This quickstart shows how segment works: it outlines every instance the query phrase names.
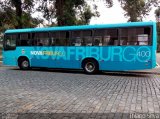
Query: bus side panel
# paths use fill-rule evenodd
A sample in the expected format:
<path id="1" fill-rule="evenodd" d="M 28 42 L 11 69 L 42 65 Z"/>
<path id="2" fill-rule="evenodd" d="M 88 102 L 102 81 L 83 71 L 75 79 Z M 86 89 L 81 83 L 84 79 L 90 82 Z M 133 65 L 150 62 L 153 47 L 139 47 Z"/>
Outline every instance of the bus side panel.
<path id="1" fill-rule="evenodd" d="M 78 47 L 80 46 L 76 47 L 56 47 L 58 48 L 50 47 L 17 47 L 16 50 L 12 51 L 7 51 L 3 52 L 4 61 L 4 65 L 17 66 L 17 61 L 20 56 L 25 56 L 29 58 L 31 67 L 38 67 L 59 68 L 81 69 L 81 63 L 84 58 L 86 58 L 91 57 L 96 59 L 99 63 L 99 69 L 102 70 L 120 71 L 123 70 L 132 70 L 149 69 L 153 68 L 153 64 L 155 64 L 153 48 L 150 46 L 118 46 L 92 47 L 88 46 L 84 47 Z"/>
<path id="2" fill-rule="evenodd" d="M 75 47 L 71 48 L 70 47 L 68 51 L 68 49 L 67 47 L 61 47 L 57 46 L 59 47 L 24 47 L 26 48 L 21 47 L 17 47 L 16 52 L 16 60 L 18 60 L 18 57 L 23 56 L 29 57 L 28 58 L 30 62 L 30 66 L 33 67 L 38 67 L 55 68 L 62 68 L 77 69 L 81 68 L 81 61 L 75 59 Z M 68 52 L 71 54 L 69 56 Z M 71 51 L 72 50 L 74 51 Z"/>
<path id="3" fill-rule="evenodd" d="M 152 63 L 156 63 L 155 62 L 152 58 L 152 47 L 150 46 L 118 46 L 114 47 L 105 47 L 104 49 L 107 53 L 104 54 L 107 56 L 104 56 L 109 58 L 109 60 L 107 61 L 99 61 L 100 66 L 100 70 L 106 70 L 117 71 L 134 70 L 151 69 L 152 67 Z"/>
<path id="4" fill-rule="evenodd" d="M 156 67 L 156 60 L 157 46 L 157 27 L 155 22 L 153 25 L 153 34 L 152 32 L 153 36 L 152 44 L 153 48 L 152 46 L 153 55 L 152 53 L 152 60 L 155 62 L 152 62 L 152 68 Z"/>
<path id="5" fill-rule="evenodd" d="M 57 47 L 53 48 L 52 46 L 52 50 L 49 51 L 55 52 L 55 55 L 51 56 L 50 57 L 49 63 L 51 64 L 51 62 L 55 62 L 55 66 L 53 67 L 53 65 L 49 65 L 50 68 L 61 68 L 75 69 L 79 69 L 81 66 L 81 61 L 77 59 L 76 58 L 75 53 L 76 55 L 76 48 L 74 47 L 67 47 L 59 46 L 61 47 Z"/>
<path id="6" fill-rule="evenodd" d="M 4 51 L 2 52 L 3 58 L 3 65 L 10 66 L 17 66 L 17 62 L 16 57 L 15 57 L 17 53 L 16 54 L 16 50 L 10 51 L 9 49 L 8 51 Z"/>

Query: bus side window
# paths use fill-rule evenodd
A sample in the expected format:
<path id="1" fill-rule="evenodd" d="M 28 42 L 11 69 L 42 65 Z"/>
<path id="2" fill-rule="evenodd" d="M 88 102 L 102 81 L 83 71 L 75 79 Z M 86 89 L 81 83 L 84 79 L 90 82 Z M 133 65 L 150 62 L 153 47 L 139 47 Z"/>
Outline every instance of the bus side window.
<path id="1" fill-rule="evenodd" d="M 20 39 L 19 43 L 19 46 L 29 46 L 30 44 L 30 34 L 28 33 L 22 33 L 24 34 L 20 34 L 19 33 L 20 37 L 19 41 Z"/>
<path id="2" fill-rule="evenodd" d="M 138 27 L 136 28 L 128 28 L 128 36 L 127 45 L 149 45 L 150 44 L 151 46 L 151 28 L 147 27 Z"/>
<path id="3" fill-rule="evenodd" d="M 66 39 L 67 35 L 66 31 L 55 31 L 57 32 L 52 32 L 51 35 L 51 46 L 66 46 L 67 44 L 67 37 Z"/>
<path id="4" fill-rule="evenodd" d="M 32 33 L 32 43 L 31 41 L 32 46 L 37 46 L 38 34 L 39 33 Z"/>
<path id="5" fill-rule="evenodd" d="M 84 37 L 83 40 L 83 45 L 86 46 L 92 46 L 92 37 Z"/>
<path id="6" fill-rule="evenodd" d="M 56 38 L 55 40 L 52 36 L 51 41 L 51 46 L 55 46 L 56 44 Z"/>
<path id="7" fill-rule="evenodd" d="M 139 45 L 137 43 L 136 32 L 136 28 L 128 28 L 128 31 L 127 38 L 128 36 L 127 41 L 127 45 Z"/>
<path id="8" fill-rule="evenodd" d="M 71 45 L 70 44 L 71 31 L 70 33 L 70 31 L 66 31 L 66 40 L 65 41 L 67 46 Z"/>
<path id="9" fill-rule="evenodd" d="M 64 46 L 64 44 L 63 39 L 58 38 L 60 39 L 58 39 L 57 37 L 56 42 L 56 46 Z"/>
<path id="10" fill-rule="evenodd" d="M 39 33 L 33 33 L 32 36 L 32 46 L 49 46 L 49 34 L 50 33 L 46 32 L 41 33 L 43 32 Z"/>
<path id="11" fill-rule="evenodd" d="M 39 46 L 43 46 L 43 42 L 42 44 L 43 41 L 39 39 L 37 41 L 37 45 Z"/>
<path id="12" fill-rule="evenodd" d="M 58 38 L 56 43 L 58 43 L 55 45 L 62 46 L 67 46 L 68 45 L 69 33 L 68 31 L 61 31 L 60 34 L 59 40 Z"/>
<path id="13" fill-rule="evenodd" d="M 118 29 L 106 29 L 104 32 L 104 37 L 105 35 L 103 44 L 104 46 L 109 45 L 115 45 L 115 46 L 119 45 L 118 40 Z M 106 39 L 105 40 L 105 38 L 106 38 Z M 107 42 L 108 42 L 108 43 L 107 44 Z"/>
<path id="14" fill-rule="evenodd" d="M 82 42 L 82 39 L 79 37 L 75 37 L 77 38 L 72 38 L 71 41 L 71 46 L 81 46 Z"/>
<path id="15" fill-rule="evenodd" d="M 93 44 L 95 46 L 102 46 L 102 41 L 104 33 L 104 30 L 102 29 L 96 29 L 98 30 L 94 30 Z"/>
<path id="16" fill-rule="evenodd" d="M 57 43 L 60 37 L 60 32 L 51 32 L 51 46 L 53 46 L 60 45 Z"/>
<path id="17" fill-rule="evenodd" d="M 38 46 L 49 46 L 49 33 L 47 32 L 43 32 L 45 33 L 39 33 L 39 34 L 38 37 L 39 35 L 38 40 Z"/>
<path id="18" fill-rule="evenodd" d="M 83 45 L 86 46 L 92 46 L 93 42 L 92 44 L 92 31 L 90 30 L 84 30 L 86 31 L 82 31 L 83 37 Z"/>
<path id="19" fill-rule="evenodd" d="M 102 46 L 102 37 L 98 36 L 100 37 L 94 37 L 94 41 L 93 42 L 94 46 Z"/>
<path id="20" fill-rule="evenodd" d="M 150 27 L 144 27 L 140 29 L 139 27 L 139 30 L 136 31 L 138 31 L 137 34 L 138 45 L 151 45 L 152 44 L 151 40 L 152 42 L 151 38 L 152 40 L 151 29 Z"/>
<path id="21" fill-rule="evenodd" d="M 103 46 L 106 46 L 110 44 L 108 43 L 112 44 L 114 43 L 111 43 L 110 36 L 104 36 Z"/>
<path id="22" fill-rule="evenodd" d="M 127 45 L 128 37 L 128 28 L 122 28 L 120 29 L 119 30 L 119 35 L 120 45 L 122 46 L 123 45 Z"/>
<path id="23" fill-rule="evenodd" d="M 71 46 L 82 46 L 82 31 L 72 31 L 72 35 L 70 41 Z"/>

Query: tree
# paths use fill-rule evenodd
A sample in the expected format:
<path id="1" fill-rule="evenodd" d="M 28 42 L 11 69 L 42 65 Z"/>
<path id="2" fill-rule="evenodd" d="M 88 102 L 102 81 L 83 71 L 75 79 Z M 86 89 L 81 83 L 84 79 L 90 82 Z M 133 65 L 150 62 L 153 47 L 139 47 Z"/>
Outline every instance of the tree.
<path id="1" fill-rule="evenodd" d="M 44 19 L 45 17 L 47 21 L 50 21 L 50 24 L 57 24 L 58 26 L 71 25 L 85 24 L 89 24 L 91 18 L 94 17 L 98 17 L 99 15 L 99 14 L 96 8 L 96 4 L 95 6 L 95 10 L 93 12 L 90 7 L 85 0 L 51 0 L 45 1 L 41 0 L 40 2 L 40 6 L 38 7 L 38 11 L 42 11 Z M 111 7 L 113 3 L 112 0 L 105 0 L 108 7 Z M 55 19 L 56 19 L 56 23 L 52 20 Z M 94 3 L 94 0 L 93 1 Z"/>
<path id="2" fill-rule="evenodd" d="M 158 40 L 158 51 L 160 51 L 160 7 L 159 7 L 155 10 L 155 14 L 157 21 L 157 26 Z"/>
<path id="3" fill-rule="evenodd" d="M 158 7 L 155 11 L 155 15 L 158 23 L 159 21 L 160 23 L 160 7 Z"/>
<path id="4" fill-rule="evenodd" d="M 17 18 L 16 16 L 17 24 L 15 27 L 18 28 L 22 28 L 23 27 L 22 22 L 22 1 L 20 0 L 11 0 L 11 4 L 15 7 L 16 14 Z"/>
<path id="5" fill-rule="evenodd" d="M 1 26 L 1 30 L 8 28 L 18 28 L 31 27 L 35 27 L 35 23 L 36 24 L 40 22 L 42 21 L 38 19 L 36 19 L 31 17 L 31 13 L 33 9 L 34 5 L 34 1 L 32 0 L 2 0 L 4 1 L 0 1 L 0 9 L 1 7 L 0 12 L 0 22 L 3 27 L 3 29 Z"/>
<path id="6" fill-rule="evenodd" d="M 86 18 L 86 19 L 90 19 L 90 18 L 95 15 L 90 11 L 92 10 L 88 10 L 89 8 L 89 7 L 84 0 L 54 0 L 44 1 L 42 0 L 40 6 L 38 7 L 38 11 L 42 11 L 43 15 L 43 16 L 46 20 L 50 22 L 50 24 L 53 24 L 53 22 L 59 26 L 69 25 L 86 24 L 88 24 L 83 22 L 87 22 L 90 20 L 83 20 Z M 86 14 L 87 12 L 88 16 L 88 17 L 85 17 L 84 12 Z M 55 19 L 56 19 L 56 23 L 52 20 Z"/>
<path id="7" fill-rule="evenodd" d="M 83 0 L 56 0 L 55 3 L 55 9 L 56 13 L 55 16 L 57 19 L 57 25 L 60 26 L 69 25 L 73 25 L 77 24 L 76 21 L 77 23 L 76 12 L 78 15 L 82 15 L 83 14 L 81 10 L 81 14 L 78 14 L 77 11 L 82 9 L 85 4 L 85 1 Z"/>
<path id="8" fill-rule="evenodd" d="M 151 11 L 152 7 L 153 6 L 157 6 L 160 2 L 159 0 L 118 0 L 121 4 L 121 6 L 125 12 L 125 16 L 130 18 L 127 20 L 133 22 L 139 21 L 142 21 L 143 17 L 144 17 Z"/>

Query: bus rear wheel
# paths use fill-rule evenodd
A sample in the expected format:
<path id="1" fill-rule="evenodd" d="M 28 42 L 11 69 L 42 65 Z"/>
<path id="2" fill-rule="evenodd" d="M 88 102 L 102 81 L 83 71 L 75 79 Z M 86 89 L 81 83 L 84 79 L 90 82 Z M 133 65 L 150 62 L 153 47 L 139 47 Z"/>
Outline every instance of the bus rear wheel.
<path id="1" fill-rule="evenodd" d="M 85 61 L 84 61 L 82 65 L 83 69 L 84 69 L 85 73 L 89 74 L 93 74 L 98 72 L 99 69 L 98 62 L 94 60 L 90 59 L 89 59 Z"/>
<path id="2" fill-rule="evenodd" d="M 23 58 L 18 61 L 19 65 L 19 68 L 22 70 L 26 70 L 30 68 L 29 60 L 27 58 Z"/>

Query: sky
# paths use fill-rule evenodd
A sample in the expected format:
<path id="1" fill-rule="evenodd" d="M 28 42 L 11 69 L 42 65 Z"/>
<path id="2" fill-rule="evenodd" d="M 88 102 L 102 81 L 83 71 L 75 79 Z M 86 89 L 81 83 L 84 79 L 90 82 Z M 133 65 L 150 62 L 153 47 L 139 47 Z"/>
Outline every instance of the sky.
<path id="1" fill-rule="evenodd" d="M 102 0 L 95 0 L 97 7 L 98 5 L 98 10 L 100 13 L 100 17 L 96 18 L 92 18 L 90 24 L 101 24 L 116 23 L 122 23 L 127 22 L 127 18 L 124 17 L 124 13 L 125 13 L 121 7 L 119 2 L 117 1 L 119 0 L 113 0 L 114 4 L 113 7 L 109 8 L 108 8 L 104 5 L 104 1 Z M 144 21 L 156 21 L 154 12 L 156 8 L 154 6 L 148 16 L 145 16 L 147 17 L 142 20 Z M 92 0 L 88 1 L 90 0 L 87 1 L 89 2 L 87 3 L 92 4 Z"/>

